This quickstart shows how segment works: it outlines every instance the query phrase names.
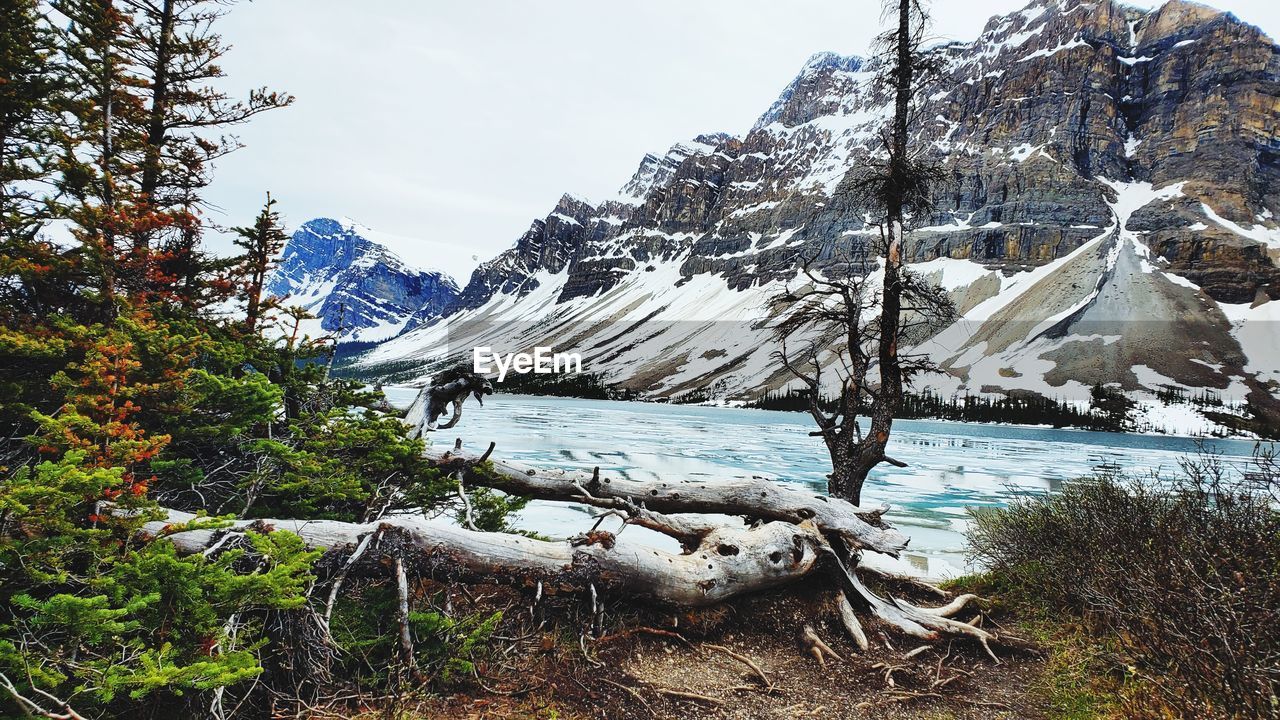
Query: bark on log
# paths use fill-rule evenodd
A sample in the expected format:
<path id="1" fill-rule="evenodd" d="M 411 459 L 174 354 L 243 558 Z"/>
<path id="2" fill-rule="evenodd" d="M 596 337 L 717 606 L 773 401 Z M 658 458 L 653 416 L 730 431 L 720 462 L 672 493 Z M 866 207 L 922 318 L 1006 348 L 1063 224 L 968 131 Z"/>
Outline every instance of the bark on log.
<path id="1" fill-rule="evenodd" d="M 976 596 L 962 595 L 947 605 L 939 608 L 921 608 L 890 596 L 883 598 L 870 591 L 852 569 L 855 565 L 845 549 L 838 546 L 828 546 L 821 549 L 836 557 L 838 576 L 845 587 L 846 596 L 851 595 L 859 599 L 872 614 L 905 634 L 925 640 L 935 640 L 941 637 L 967 637 L 980 643 L 992 659 L 999 662 L 988 643 L 997 639 L 995 635 L 970 624 L 950 619 L 948 615 L 954 614 Z"/>
<path id="2" fill-rule="evenodd" d="M 842 623 L 851 639 L 861 652 L 866 652 L 869 648 L 869 642 L 863 629 L 843 589 L 838 594 L 836 601 L 836 609 Z"/>
<path id="3" fill-rule="evenodd" d="M 692 553 L 676 554 L 621 540 L 606 548 L 604 544 L 573 545 L 566 541 L 544 541 L 513 534 L 481 532 L 430 522 L 420 517 L 397 516 L 366 524 L 321 520 L 272 519 L 236 522 L 232 530 L 260 524 L 299 535 L 309 547 L 347 551 L 357 546 L 366 535 L 382 530 L 384 536 L 398 531 L 416 554 L 405 561 L 424 563 L 466 579 L 558 587 L 584 588 L 593 584 L 612 593 L 675 606 L 704 606 L 792 581 L 815 570 L 824 540 L 813 523 L 770 522 L 755 526 L 721 527 L 710 530 Z M 222 530 L 194 530 L 166 533 L 167 526 L 188 522 L 195 516 L 170 509 L 167 519 L 146 524 L 144 531 L 165 538 L 185 554 L 199 553 L 218 542 Z"/>
<path id="4" fill-rule="evenodd" d="M 879 521 L 884 508 L 865 510 L 850 503 L 764 480 L 741 479 L 710 483 L 684 480 L 646 481 L 610 474 L 541 469 L 510 461 L 488 461 L 492 446 L 481 457 L 459 451 L 429 454 L 444 471 L 460 474 L 466 482 L 532 498 L 576 502 L 607 509 L 628 523 L 641 525 L 678 539 L 685 552 L 672 553 L 596 531 L 563 541 L 537 540 L 520 535 L 477 531 L 404 515 L 364 523 L 281 519 L 235 521 L 230 528 L 181 530 L 195 516 L 171 509 L 165 520 L 148 523 L 143 530 L 171 541 L 181 552 L 211 554 L 226 542 L 225 534 L 261 526 L 290 531 L 300 536 L 307 546 L 339 553 L 325 617 L 347 573 L 386 574 L 378 559 L 392 553 L 400 581 L 409 566 L 420 575 L 453 580 L 506 583 L 539 590 L 601 591 L 631 599 L 684 607 L 705 606 L 795 581 L 822 567 L 832 568 L 842 590 L 836 612 L 855 643 L 864 650 L 868 640 L 853 611 L 864 610 L 905 633 L 922 638 L 965 637 L 987 646 L 996 635 L 952 618 L 973 596 L 963 596 L 940 608 L 923 608 L 870 591 L 855 574 L 859 549 L 894 554 L 906 546 L 907 538 Z M 368 552 L 374 534 L 378 552 Z"/>
<path id="5" fill-rule="evenodd" d="M 863 508 L 839 499 L 770 481 L 739 478 L 710 482 L 678 479 L 655 481 L 630 478 L 614 473 L 574 471 L 539 468 L 516 461 L 488 459 L 489 465 L 481 465 L 479 455 L 459 450 L 440 451 L 428 449 L 427 456 L 446 470 L 462 470 L 469 486 L 483 486 L 530 498 L 576 502 L 604 508 L 618 508 L 631 501 L 657 513 L 692 513 L 734 515 L 795 524 L 810 519 L 823 534 L 837 534 L 854 549 L 867 549 L 896 557 L 907 545 L 908 538 L 900 532 L 881 523 L 881 517 L 888 507 Z"/>
<path id="6" fill-rule="evenodd" d="M 413 669 L 416 665 L 410 620 L 410 602 L 407 575 L 402 557 L 398 554 L 394 559 L 394 566 L 397 583 L 397 602 L 399 634 L 402 660 L 406 668 Z"/>

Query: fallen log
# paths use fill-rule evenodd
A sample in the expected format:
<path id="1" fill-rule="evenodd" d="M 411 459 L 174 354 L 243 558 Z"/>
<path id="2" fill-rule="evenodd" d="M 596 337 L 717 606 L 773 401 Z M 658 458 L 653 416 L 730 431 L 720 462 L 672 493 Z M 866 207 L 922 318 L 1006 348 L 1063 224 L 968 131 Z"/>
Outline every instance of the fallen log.
<path id="1" fill-rule="evenodd" d="M 454 448 L 448 451 L 428 450 L 427 455 L 443 469 L 462 472 L 469 486 L 484 486 L 527 498 L 576 502 L 603 508 L 623 508 L 627 503 L 640 504 L 652 512 L 671 514 L 708 514 L 742 516 L 754 519 L 795 523 L 811 520 L 822 534 L 836 534 L 852 548 L 870 550 L 896 557 L 906 546 L 909 539 L 896 529 L 884 525 L 881 519 L 888 507 L 863 508 L 836 498 L 762 479 L 734 478 L 712 482 L 682 479 L 655 481 L 632 478 L 617 473 L 575 471 L 541 468 L 509 460 L 496 460 Z"/>
<path id="2" fill-rule="evenodd" d="M 466 580 L 564 588 L 579 590 L 593 585 L 612 594 L 675 606 L 705 606 L 793 581 L 815 570 L 823 538 L 812 523 L 771 522 L 753 526 L 741 524 L 708 529 L 695 551 L 679 554 L 625 541 L 576 545 L 568 541 L 546 541 L 508 533 L 481 532 L 437 523 L 415 516 L 394 516 L 372 523 L 352 523 L 324 520 L 271 519 L 235 522 L 230 528 L 183 530 L 179 528 L 196 516 L 171 509 L 165 519 L 145 524 L 143 531 L 164 538 L 186 554 L 200 553 L 217 544 L 223 534 L 258 526 L 294 532 L 310 547 L 351 554 L 369 535 L 380 532 L 384 539 L 395 533 L 406 565 L 422 571 Z M 378 573 L 376 564 L 371 562 L 365 565 Z M 344 565 L 346 573 L 357 571 Z"/>
<path id="3" fill-rule="evenodd" d="M 516 462 L 491 459 L 492 447 L 480 456 L 457 450 L 428 453 L 439 467 L 472 487 L 487 487 L 530 498 L 584 503 L 678 540 L 684 552 L 668 552 L 597 530 L 562 541 L 534 539 L 518 534 L 487 532 L 431 521 L 421 516 L 397 515 L 366 523 L 288 519 L 242 520 L 220 529 L 186 529 L 192 514 L 169 509 L 166 519 L 148 523 L 143 530 L 173 543 L 183 553 L 215 554 L 227 541 L 227 535 L 258 526 L 294 532 L 310 547 L 334 553 L 326 618 L 343 579 L 350 574 L 387 574 L 381 560 L 393 560 L 398 584 L 403 585 L 407 573 L 444 580 L 508 584 L 543 591 L 591 592 L 593 603 L 598 591 L 633 600 L 680 607 L 706 606 L 799 580 L 821 568 L 830 569 L 840 591 L 836 611 L 843 626 L 860 651 L 869 647 L 866 635 L 855 613 L 860 610 L 908 635 L 924 639 L 967 638 L 989 650 L 996 634 L 950 618 L 974 598 L 965 595 L 940 608 L 920 607 L 871 591 L 854 572 L 863 550 L 895 554 L 906 546 L 907 538 L 880 519 L 886 508 L 864 509 L 842 501 L 762 479 L 737 479 L 713 483 L 686 480 L 648 481 L 610 473 L 542 469 Z"/>

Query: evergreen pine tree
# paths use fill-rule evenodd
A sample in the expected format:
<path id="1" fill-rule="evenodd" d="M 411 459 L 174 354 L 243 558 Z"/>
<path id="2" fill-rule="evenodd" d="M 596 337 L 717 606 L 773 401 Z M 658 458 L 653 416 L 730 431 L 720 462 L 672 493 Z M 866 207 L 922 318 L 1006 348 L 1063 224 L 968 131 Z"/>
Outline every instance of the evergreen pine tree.
<path id="1" fill-rule="evenodd" d="M 286 239 L 272 198 L 237 241 L 247 253 L 239 258 L 215 259 L 200 248 L 205 228 L 198 211 L 214 160 L 239 146 L 218 131 L 291 99 L 260 89 L 238 104 L 212 86 L 224 48 L 213 28 L 228 4 L 214 0 L 0 0 L 0 363 L 0 608 L 0 715 L 40 713 L 50 697 L 62 698 L 87 718 L 186 717 L 233 702 L 264 715 L 272 701 L 294 691 L 290 638 L 279 629 L 308 619 L 314 554 L 288 533 L 253 527 L 230 533 L 215 553 L 180 557 L 168 542 L 139 535 L 142 523 L 160 516 L 159 505 L 196 514 L 195 525 L 224 530 L 230 515 L 372 520 L 392 511 L 448 509 L 455 487 L 424 459 L 422 440 L 412 439 L 380 394 L 324 372 L 325 339 L 306 336 L 303 309 L 286 310 L 293 323 L 284 336 L 264 333 L 265 279 Z M 496 528 L 513 505 L 500 497 L 476 494 L 477 522 Z M 73 242 L 54 243 L 42 236 L 50 220 L 68 221 Z M 247 318 L 227 318 L 212 307 L 238 295 Z"/>
<path id="2" fill-rule="evenodd" d="M 256 331 L 261 316 L 275 305 L 271 297 L 264 298 L 264 285 L 267 276 L 288 239 L 278 214 L 274 208 L 276 202 L 268 193 L 266 202 L 252 227 L 238 227 L 233 229 L 237 236 L 232 242 L 246 251 L 238 260 L 237 272 L 243 279 L 240 289 L 240 295 L 245 305 L 245 327 L 250 332 Z"/>
<path id="3" fill-rule="evenodd" d="M 50 169 L 43 150 L 57 116 L 59 80 L 53 69 L 54 59 L 53 34 L 38 12 L 38 0 L 2 0 L 0 4 L 0 226 L 5 244 L 19 240 L 31 242 L 40 223 L 47 216 L 38 194 L 42 183 L 47 181 Z"/>

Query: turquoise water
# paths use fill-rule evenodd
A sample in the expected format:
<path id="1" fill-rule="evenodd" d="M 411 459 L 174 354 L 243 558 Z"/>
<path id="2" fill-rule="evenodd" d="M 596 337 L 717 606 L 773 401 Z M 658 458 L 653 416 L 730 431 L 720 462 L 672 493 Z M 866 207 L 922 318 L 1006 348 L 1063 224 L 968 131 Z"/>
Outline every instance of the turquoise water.
<path id="1" fill-rule="evenodd" d="M 496 440 L 498 456 L 546 466 L 609 470 L 641 477 L 708 477 L 757 476 L 824 490 L 827 459 L 820 441 L 807 435 L 814 428 L 807 415 L 774 411 L 506 395 L 488 396 L 483 409 L 468 399 L 460 425 L 434 438 L 447 443 L 460 436 L 468 448 L 479 450 Z M 963 534 L 967 507 L 1004 504 L 1017 495 L 1057 490 L 1064 481 L 1119 467 L 1133 473 L 1178 471 L 1179 460 L 1197 453 L 1196 439 L 931 421 L 896 421 L 887 453 L 908 463 L 908 468 L 880 467 L 862 491 L 865 505 L 890 504 L 888 519 L 913 538 L 900 568 L 936 578 L 963 571 L 965 566 Z M 534 503 L 521 515 L 520 525 L 554 536 L 569 536 L 585 530 L 592 522 L 587 508 L 557 503 Z M 1229 463 L 1245 465 L 1255 448 L 1252 441 L 1214 440 L 1207 443 Z M 388 388 L 388 397 L 398 406 L 407 406 L 416 391 L 406 388 Z M 627 528 L 628 537 L 658 544 L 664 542 L 637 528 Z"/>

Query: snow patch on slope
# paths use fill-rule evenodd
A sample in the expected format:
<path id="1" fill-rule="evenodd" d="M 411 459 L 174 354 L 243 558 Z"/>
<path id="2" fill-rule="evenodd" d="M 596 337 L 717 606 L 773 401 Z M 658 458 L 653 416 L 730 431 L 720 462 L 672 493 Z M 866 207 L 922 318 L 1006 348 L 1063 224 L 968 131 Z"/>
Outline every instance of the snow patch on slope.
<path id="1" fill-rule="evenodd" d="M 1220 216 L 1206 203 L 1201 203 L 1202 210 L 1208 218 L 1222 227 L 1238 235 L 1263 244 L 1272 249 L 1280 249 L 1280 228 L 1268 227 L 1260 224 L 1247 228 Z"/>
<path id="2" fill-rule="evenodd" d="M 931 280 L 936 284 L 948 291 L 954 291 L 968 287 L 982 278 L 995 274 L 996 271 L 987 269 L 983 265 L 969 260 L 946 257 L 940 257 L 933 260 L 909 265 L 909 269 Z"/>
<path id="3" fill-rule="evenodd" d="M 1280 382 L 1280 301 L 1273 300 L 1259 304 L 1240 304 L 1218 303 L 1218 306 L 1232 323 L 1232 334 L 1242 347 L 1248 359 L 1245 371 L 1257 374 L 1259 380 L 1265 382 L 1269 380 Z"/>

